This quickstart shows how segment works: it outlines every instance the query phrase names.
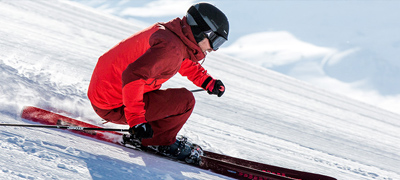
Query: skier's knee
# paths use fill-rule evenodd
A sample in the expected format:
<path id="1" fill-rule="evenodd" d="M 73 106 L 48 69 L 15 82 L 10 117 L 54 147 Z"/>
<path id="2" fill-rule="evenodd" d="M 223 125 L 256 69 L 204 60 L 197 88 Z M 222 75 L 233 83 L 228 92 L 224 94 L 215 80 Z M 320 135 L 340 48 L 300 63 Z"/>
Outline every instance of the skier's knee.
<path id="1" fill-rule="evenodd" d="M 192 109 L 194 107 L 195 103 L 195 97 L 194 99 L 193 93 L 188 90 L 184 88 L 182 88 L 182 90 L 181 94 L 182 100 L 184 100 L 185 101 L 188 108 L 188 109 Z"/>

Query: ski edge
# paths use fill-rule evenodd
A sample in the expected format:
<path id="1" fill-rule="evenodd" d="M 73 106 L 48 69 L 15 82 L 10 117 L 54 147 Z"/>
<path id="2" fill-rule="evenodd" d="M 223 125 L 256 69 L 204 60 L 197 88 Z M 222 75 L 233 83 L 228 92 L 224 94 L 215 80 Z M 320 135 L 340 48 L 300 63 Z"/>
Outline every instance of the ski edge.
<path id="1" fill-rule="evenodd" d="M 318 180 L 336 180 L 336 178 L 320 174 L 318 174 L 291 169 L 270 165 L 261 163 L 247 160 L 234 157 L 208 151 L 204 151 L 207 157 L 208 157 L 221 160 L 228 163 L 237 164 L 241 165 L 245 167 L 249 167 L 253 169 L 257 169 L 282 176 L 289 177 L 297 179 Z"/>

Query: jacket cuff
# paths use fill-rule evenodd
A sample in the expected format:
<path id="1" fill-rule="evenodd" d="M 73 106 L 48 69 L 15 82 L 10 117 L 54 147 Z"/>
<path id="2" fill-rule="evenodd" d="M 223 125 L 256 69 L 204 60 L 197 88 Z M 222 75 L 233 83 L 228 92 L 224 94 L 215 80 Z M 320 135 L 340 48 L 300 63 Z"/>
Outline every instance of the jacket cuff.
<path id="1" fill-rule="evenodd" d="M 139 124 L 146 123 L 147 122 L 145 118 L 146 117 L 141 117 L 131 120 L 129 120 L 128 123 L 129 127 L 134 127 L 134 126 Z"/>
<path id="2" fill-rule="evenodd" d="M 207 90 L 210 84 L 214 81 L 212 77 L 209 76 L 203 83 L 201 86 L 203 89 Z"/>

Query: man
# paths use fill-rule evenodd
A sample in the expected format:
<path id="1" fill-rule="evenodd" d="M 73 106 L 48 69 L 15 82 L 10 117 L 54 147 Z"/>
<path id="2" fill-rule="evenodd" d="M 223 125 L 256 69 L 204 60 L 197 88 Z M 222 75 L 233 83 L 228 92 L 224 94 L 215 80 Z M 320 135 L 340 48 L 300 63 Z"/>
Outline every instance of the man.
<path id="1" fill-rule="evenodd" d="M 176 135 L 189 117 L 193 110 L 195 102 L 192 92 L 184 88 L 176 89 L 159 90 L 162 84 L 179 72 L 182 76 L 186 76 L 191 81 L 211 94 L 222 96 L 225 90 L 224 84 L 219 80 L 212 78 L 198 62 L 206 57 L 207 53 L 218 49 L 228 39 L 229 24 L 225 15 L 216 7 L 207 3 L 199 3 L 190 7 L 186 16 L 181 19 L 177 18 L 167 23 L 157 23 L 141 31 L 122 41 L 100 57 L 93 73 L 89 87 L 88 96 L 96 113 L 106 121 L 118 124 L 128 124 L 133 137 L 139 139 L 143 146 L 170 146 L 177 145 Z"/>

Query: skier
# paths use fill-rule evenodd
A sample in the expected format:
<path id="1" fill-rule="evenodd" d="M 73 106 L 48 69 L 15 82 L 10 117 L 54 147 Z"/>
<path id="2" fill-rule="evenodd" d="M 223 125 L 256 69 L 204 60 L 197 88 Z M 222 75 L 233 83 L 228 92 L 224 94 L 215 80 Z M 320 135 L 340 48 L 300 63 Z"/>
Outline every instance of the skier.
<path id="1" fill-rule="evenodd" d="M 221 80 L 214 79 L 198 62 L 204 59 L 208 52 L 215 51 L 228 39 L 229 25 L 227 18 L 222 11 L 208 3 L 199 3 L 191 6 L 183 18 L 177 18 L 165 23 L 157 23 L 137 33 L 122 41 L 100 57 L 92 75 L 88 91 L 88 96 L 96 113 L 106 121 L 118 124 L 125 124 L 129 125 L 132 137 L 141 141 L 141 145 L 158 147 L 168 154 L 180 154 L 174 151 L 188 151 L 177 147 L 182 145 L 180 140 L 176 139 L 177 134 L 192 113 L 195 104 L 195 100 L 192 93 L 185 88 L 160 90 L 162 84 L 178 72 L 209 93 L 221 97 L 225 91 L 225 87 Z"/>

